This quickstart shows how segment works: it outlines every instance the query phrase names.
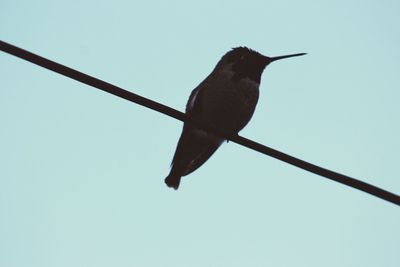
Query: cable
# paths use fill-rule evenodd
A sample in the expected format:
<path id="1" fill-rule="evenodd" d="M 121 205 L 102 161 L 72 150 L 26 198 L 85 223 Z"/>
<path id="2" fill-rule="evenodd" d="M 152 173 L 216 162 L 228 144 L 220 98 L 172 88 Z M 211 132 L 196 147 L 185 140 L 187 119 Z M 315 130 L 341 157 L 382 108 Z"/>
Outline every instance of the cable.
<path id="1" fill-rule="evenodd" d="M 400 196 L 375 186 L 345 175 L 323 168 L 263 145 L 238 135 L 232 136 L 228 136 L 199 122 L 187 117 L 185 114 L 167 106 L 143 97 L 101 80 L 78 71 L 55 62 L 0 40 L 0 50 L 55 72 L 96 88 L 138 104 L 185 122 L 194 123 L 201 127 L 215 132 L 223 136 L 232 141 L 259 152 L 275 158 L 300 168 L 311 172 L 340 183 L 344 184 L 400 206 Z"/>

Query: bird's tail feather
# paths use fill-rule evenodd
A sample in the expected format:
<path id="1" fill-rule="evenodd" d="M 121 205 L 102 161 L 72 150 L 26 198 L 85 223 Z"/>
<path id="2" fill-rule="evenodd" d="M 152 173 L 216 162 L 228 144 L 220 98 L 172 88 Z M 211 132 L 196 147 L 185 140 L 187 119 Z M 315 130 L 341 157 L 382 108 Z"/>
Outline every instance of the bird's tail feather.
<path id="1" fill-rule="evenodd" d="M 165 179 L 165 182 L 168 187 L 171 187 L 175 189 L 176 191 L 179 187 L 180 181 L 181 180 L 181 176 L 175 174 L 171 172 Z"/>

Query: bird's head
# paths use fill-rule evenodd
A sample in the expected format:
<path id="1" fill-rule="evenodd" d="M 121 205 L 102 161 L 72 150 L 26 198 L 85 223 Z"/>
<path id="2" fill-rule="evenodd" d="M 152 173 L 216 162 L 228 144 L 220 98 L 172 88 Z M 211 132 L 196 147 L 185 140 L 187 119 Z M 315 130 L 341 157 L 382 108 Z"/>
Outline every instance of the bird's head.
<path id="1" fill-rule="evenodd" d="M 268 57 L 261 54 L 253 50 L 246 47 L 236 47 L 230 51 L 225 54 L 217 64 L 216 69 L 228 69 L 234 73 L 232 80 L 237 81 L 244 78 L 248 78 L 258 83 L 260 83 L 262 73 L 266 66 L 272 62 L 278 60 L 286 58 L 298 56 L 305 55 L 305 53 L 294 54 L 282 56 L 274 57 Z"/>

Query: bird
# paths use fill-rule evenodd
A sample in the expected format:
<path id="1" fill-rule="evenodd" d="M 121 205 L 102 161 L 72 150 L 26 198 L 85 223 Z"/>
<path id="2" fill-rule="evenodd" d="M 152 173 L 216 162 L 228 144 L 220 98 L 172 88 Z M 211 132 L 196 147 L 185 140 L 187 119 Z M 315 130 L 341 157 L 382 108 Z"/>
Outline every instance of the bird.
<path id="1" fill-rule="evenodd" d="M 238 134 L 247 124 L 253 116 L 259 97 L 259 87 L 262 74 L 266 66 L 275 61 L 287 58 L 305 55 L 307 53 L 300 53 L 274 57 L 265 56 L 256 51 L 244 46 L 233 48 L 223 55 L 213 70 L 191 93 L 187 102 L 185 112 L 188 117 L 207 125 L 211 128 L 230 136 Z M 183 177 L 193 172 L 205 163 L 227 138 L 206 130 L 189 122 L 185 122 L 172 161 L 169 174 L 165 179 L 166 185 L 177 190 Z"/>

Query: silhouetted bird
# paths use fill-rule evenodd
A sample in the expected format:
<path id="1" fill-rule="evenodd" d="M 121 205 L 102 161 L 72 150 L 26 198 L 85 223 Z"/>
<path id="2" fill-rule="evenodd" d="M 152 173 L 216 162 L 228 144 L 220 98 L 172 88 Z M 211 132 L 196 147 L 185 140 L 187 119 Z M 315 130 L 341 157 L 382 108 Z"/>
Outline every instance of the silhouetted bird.
<path id="1" fill-rule="evenodd" d="M 263 70 L 271 62 L 282 59 L 297 56 L 305 55 L 305 53 L 294 54 L 276 57 L 268 57 L 246 47 L 237 47 L 228 52 L 223 56 L 209 76 L 192 91 L 186 106 L 186 113 L 187 115 L 224 133 L 232 135 L 237 134 L 250 120 L 254 112 L 259 96 L 259 86 Z M 165 182 L 168 186 L 178 189 L 180 183 L 181 177 L 189 174 L 201 166 L 218 148 L 225 139 L 196 127 L 193 124 L 185 123 L 172 161 L 170 174 L 166 177 Z"/>

